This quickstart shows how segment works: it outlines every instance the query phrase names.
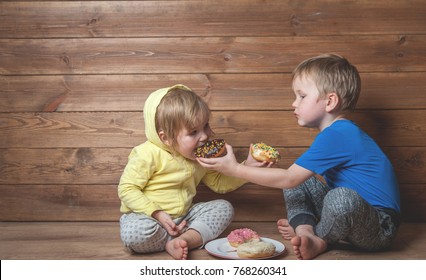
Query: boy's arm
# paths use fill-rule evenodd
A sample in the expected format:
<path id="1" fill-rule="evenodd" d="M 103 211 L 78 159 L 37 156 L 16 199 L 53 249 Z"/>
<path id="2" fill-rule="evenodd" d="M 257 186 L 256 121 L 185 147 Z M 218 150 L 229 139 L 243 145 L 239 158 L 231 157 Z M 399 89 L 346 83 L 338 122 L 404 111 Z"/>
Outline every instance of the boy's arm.
<path id="1" fill-rule="evenodd" d="M 237 162 L 231 146 L 226 143 L 227 155 L 219 158 L 197 158 L 197 160 L 203 167 L 217 171 L 229 176 L 237 177 L 253 183 L 270 187 L 284 189 L 296 187 L 315 174 L 311 171 L 304 168 L 296 164 L 292 164 L 288 169 L 274 168 L 262 168 L 249 166 L 240 164 Z"/>

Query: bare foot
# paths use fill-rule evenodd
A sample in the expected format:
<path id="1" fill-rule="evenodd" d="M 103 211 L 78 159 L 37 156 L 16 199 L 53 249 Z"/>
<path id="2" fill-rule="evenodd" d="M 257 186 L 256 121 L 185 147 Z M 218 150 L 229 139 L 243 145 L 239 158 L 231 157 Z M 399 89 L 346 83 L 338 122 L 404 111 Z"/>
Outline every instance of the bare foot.
<path id="1" fill-rule="evenodd" d="M 293 245 L 293 249 L 296 256 L 299 260 L 305 260 L 312 259 L 322 253 L 327 249 L 327 245 L 325 241 L 317 236 L 313 234 L 306 235 L 296 236 L 291 239 L 291 244 Z"/>
<path id="2" fill-rule="evenodd" d="M 278 230 L 281 235 L 282 235 L 283 239 L 287 240 L 291 240 L 292 238 L 296 236 L 295 232 L 291 225 L 289 223 L 287 219 L 281 219 L 277 221 Z"/>
<path id="3" fill-rule="evenodd" d="M 188 256 L 188 248 L 187 241 L 177 238 L 171 240 L 166 243 L 166 251 L 175 259 L 182 260 L 186 260 Z"/>

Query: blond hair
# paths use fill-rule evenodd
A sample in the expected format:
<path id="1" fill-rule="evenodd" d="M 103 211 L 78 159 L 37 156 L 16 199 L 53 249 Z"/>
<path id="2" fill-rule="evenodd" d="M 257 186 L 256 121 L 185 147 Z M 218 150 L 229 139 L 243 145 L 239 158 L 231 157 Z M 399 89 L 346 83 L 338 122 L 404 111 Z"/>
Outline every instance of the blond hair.
<path id="1" fill-rule="evenodd" d="M 324 54 L 306 60 L 299 64 L 293 72 L 292 78 L 293 82 L 297 78 L 305 77 L 309 76 L 314 82 L 320 94 L 320 97 L 325 97 L 327 93 L 335 92 L 341 101 L 340 108 L 341 111 L 352 111 L 354 110 L 360 94 L 361 88 L 361 80 L 358 70 L 348 60 L 341 56 L 333 54 Z"/>
<path id="2" fill-rule="evenodd" d="M 172 88 L 161 100 L 157 108 L 155 118 L 155 124 L 157 132 L 162 131 L 172 144 L 173 149 L 176 145 L 177 134 L 183 129 L 191 130 L 202 123 L 208 123 L 210 116 L 210 110 L 206 102 L 199 96 L 192 91 L 179 88 Z"/>

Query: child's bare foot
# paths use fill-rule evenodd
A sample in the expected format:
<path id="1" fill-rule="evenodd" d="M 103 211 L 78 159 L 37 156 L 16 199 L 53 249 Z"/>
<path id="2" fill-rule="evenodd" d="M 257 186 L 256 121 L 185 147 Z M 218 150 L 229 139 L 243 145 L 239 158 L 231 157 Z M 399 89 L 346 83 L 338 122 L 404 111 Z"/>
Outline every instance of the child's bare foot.
<path id="1" fill-rule="evenodd" d="M 327 248 L 327 244 L 324 240 L 313 234 L 308 234 L 304 235 L 297 235 L 291 239 L 291 244 L 293 245 L 293 249 L 295 254 L 298 259 L 303 260 L 312 259 L 317 256 L 324 252 Z"/>
<path id="2" fill-rule="evenodd" d="M 171 240 L 166 243 L 166 251 L 175 259 L 182 260 L 186 260 L 188 256 L 188 248 L 187 241 L 186 241 L 182 239 L 176 238 Z"/>
<path id="3" fill-rule="evenodd" d="M 278 230 L 279 232 L 285 240 L 292 240 L 290 239 L 296 236 L 295 232 L 291 225 L 289 223 L 287 219 L 281 219 L 277 221 Z"/>

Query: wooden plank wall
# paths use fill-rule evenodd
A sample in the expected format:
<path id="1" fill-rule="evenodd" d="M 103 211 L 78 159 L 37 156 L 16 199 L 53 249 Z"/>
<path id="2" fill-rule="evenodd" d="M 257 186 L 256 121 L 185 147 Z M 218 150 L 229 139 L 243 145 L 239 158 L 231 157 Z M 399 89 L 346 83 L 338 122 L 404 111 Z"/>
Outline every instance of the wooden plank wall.
<path id="1" fill-rule="evenodd" d="M 143 103 L 148 94 L 158 88 L 180 83 L 190 86 L 208 102 L 213 112 L 211 124 L 217 135 L 226 139 L 235 149 L 240 160 L 244 159 L 249 143 L 260 141 L 278 147 L 283 156 L 280 167 L 288 167 L 310 144 L 318 131 L 298 127 L 292 112 L 293 94 L 290 85 L 290 73 L 299 62 L 308 57 L 328 52 L 343 54 L 358 67 L 364 82 L 358 108 L 353 117 L 382 147 L 392 160 L 400 181 L 404 222 L 426 222 L 426 97 L 426 4 L 424 0 L 402 1 L 396 0 L 356 1 L 325 0 L 297 1 L 285 0 L 279 1 L 220 0 L 216 1 L 0 1 L 0 197 L 0 221 L 117 221 L 119 214 L 116 187 L 131 148 L 145 140 L 142 112 Z M 236 192 L 220 197 L 202 188 L 198 200 L 225 197 L 236 205 L 238 221 L 273 221 L 284 215 L 282 192 L 250 184 Z"/>

